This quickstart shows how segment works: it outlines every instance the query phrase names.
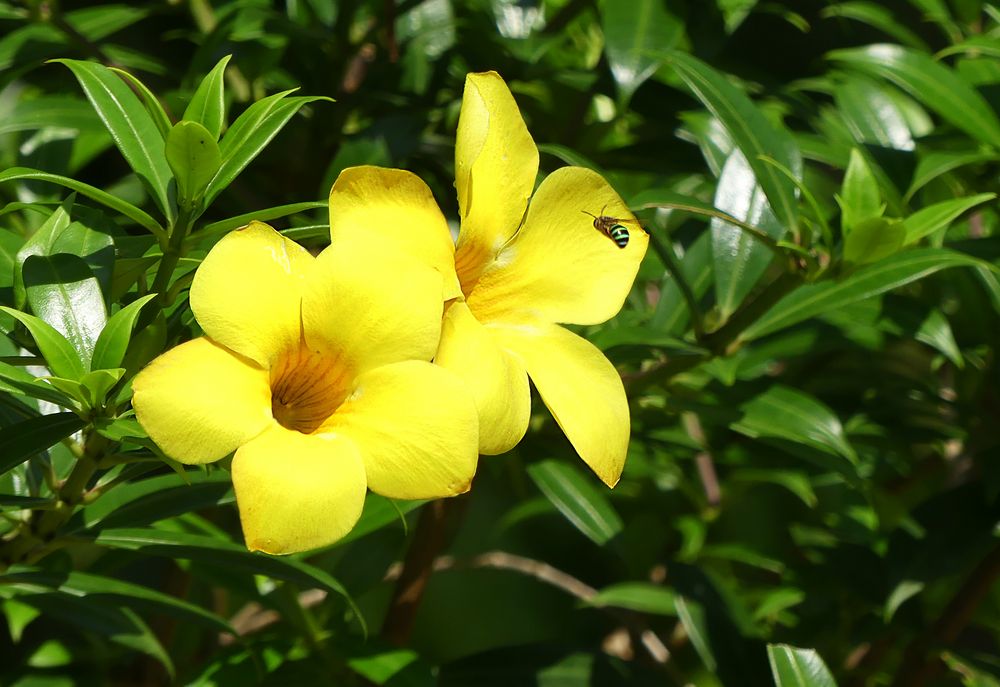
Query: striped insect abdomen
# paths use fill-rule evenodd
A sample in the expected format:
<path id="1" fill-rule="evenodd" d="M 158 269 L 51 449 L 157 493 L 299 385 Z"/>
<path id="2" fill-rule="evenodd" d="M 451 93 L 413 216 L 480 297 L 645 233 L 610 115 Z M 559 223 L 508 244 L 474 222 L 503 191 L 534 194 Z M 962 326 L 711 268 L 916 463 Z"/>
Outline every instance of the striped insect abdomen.
<path id="1" fill-rule="evenodd" d="M 609 236 L 619 248 L 625 248 L 629 241 L 630 236 L 627 228 L 619 224 L 617 224 L 610 227 L 608 231 Z"/>

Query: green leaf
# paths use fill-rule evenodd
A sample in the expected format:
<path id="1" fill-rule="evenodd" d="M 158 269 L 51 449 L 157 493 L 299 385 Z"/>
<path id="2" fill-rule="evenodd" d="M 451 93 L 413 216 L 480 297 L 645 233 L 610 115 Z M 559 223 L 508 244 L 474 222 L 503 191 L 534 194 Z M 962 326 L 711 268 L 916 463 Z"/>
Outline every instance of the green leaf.
<path id="1" fill-rule="evenodd" d="M 113 315 L 107 322 L 95 343 L 91 368 L 95 370 L 115 368 L 119 367 L 124 359 L 135 323 L 143 307 L 157 296 L 154 294 L 149 294 L 129 304 Z"/>
<path id="2" fill-rule="evenodd" d="M 139 610 L 156 610 L 186 621 L 192 621 L 216 631 L 236 633 L 226 621 L 196 605 L 147 587 L 109 577 L 76 571 L 57 573 L 20 566 L 16 566 L 0 577 L 0 586 L 13 586 L 21 588 L 49 589 L 80 597 L 106 598 Z"/>
<path id="3" fill-rule="evenodd" d="M 812 649 L 803 649 L 781 644 L 769 644 L 767 650 L 773 676 L 777 687 L 836 687 L 835 681 L 820 656 Z"/>
<path id="4" fill-rule="evenodd" d="M 587 537 L 599 545 L 603 545 L 619 534 L 623 528 L 623 522 L 606 497 L 591 481 L 572 466 L 562 461 L 549 459 L 527 466 L 529 475 L 536 485 L 564 516 Z"/>
<path id="5" fill-rule="evenodd" d="M 172 126 L 171 121 L 157 98 L 143 82 L 129 72 L 115 67 L 109 67 L 109 69 L 127 81 L 140 97 L 147 111 L 152 118 L 161 136 L 165 139 Z"/>
<path id="6" fill-rule="evenodd" d="M 855 141 L 894 150 L 911 151 L 915 148 L 914 135 L 907 117 L 897 101 L 901 94 L 888 91 L 893 87 L 863 75 L 857 75 L 834 88 L 834 95 L 837 111 L 843 118 Z"/>
<path id="7" fill-rule="evenodd" d="M 85 362 L 79 357 L 76 351 L 63 335 L 41 319 L 5 306 L 0 306 L 0 311 L 12 316 L 24 325 L 31 334 L 49 369 L 57 376 L 73 379 L 79 379 L 86 373 Z"/>
<path id="8" fill-rule="evenodd" d="M 0 182 L 15 180 L 34 180 L 45 181 L 57 184 L 78 192 L 127 217 L 139 225 L 145 228 L 158 237 L 166 237 L 165 231 L 156 220 L 140 209 L 113 195 L 77 180 L 24 167 L 12 167 L 0 173 Z"/>
<path id="9" fill-rule="evenodd" d="M 722 317 L 729 318 L 764 273 L 774 256 L 771 248 L 738 227 L 718 218 L 713 218 L 710 223 L 714 267 L 716 303 Z M 755 226 L 773 238 L 778 240 L 786 230 L 778 221 L 751 167 L 742 153 L 737 150 L 729 157 L 720 175 L 713 204 L 718 209 L 748 224 Z"/>
<path id="10" fill-rule="evenodd" d="M 866 24 L 883 32 L 900 43 L 916 49 L 924 50 L 928 49 L 926 42 L 900 22 L 898 16 L 887 8 L 877 3 L 853 0 L 849 0 L 826 6 L 821 13 L 822 18 L 837 17 L 851 19 Z"/>
<path id="11" fill-rule="evenodd" d="M 320 100 L 333 102 L 331 98 L 306 96 L 290 98 L 285 98 L 296 89 L 292 89 L 261 99 L 250 106 L 237 119 L 228 130 L 220 143 L 221 163 L 218 171 L 209 183 L 205 193 L 205 206 L 209 205 L 263 149 L 301 107 L 308 103 Z"/>
<path id="12" fill-rule="evenodd" d="M 944 269 L 960 266 L 984 266 L 983 262 L 970 256 L 945 249 L 923 248 L 903 251 L 881 261 L 867 266 L 841 279 L 802 286 L 780 301 L 769 311 L 746 329 L 741 337 L 745 341 L 749 341 L 843 306 L 873 297 L 907 284 Z"/>
<path id="13" fill-rule="evenodd" d="M 994 199 L 997 195 L 993 193 L 983 193 L 978 195 L 939 202 L 921 209 L 904 219 L 902 223 L 905 233 L 905 243 L 910 244 L 914 243 L 925 237 L 945 229 L 956 219 L 965 212 L 975 206 Z"/>
<path id="14" fill-rule="evenodd" d="M 906 237 L 906 229 L 900 221 L 887 219 L 880 217 L 870 217 L 857 223 L 845 237 L 843 249 L 843 259 L 847 264 L 856 266 L 879 261 L 896 253 L 903 247 Z"/>
<path id="15" fill-rule="evenodd" d="M 901 580 L 893 589 L 886 601 L 883 614 L 884 622 L 888 624 L 892 619 L 896 612 L 903 603 L 923 591 L 925 586 L 924 582 L 915 580 Z"/>
<path id="16" fill-rule="evenodd" d="M 328 207 L 328 201 L 307 201 L 272 207 L 256 212 L 251 212 L 209 224 L 199 231 L 195 239 L 199 240 L 227 233 L 232 230 L 245 226 L 254 220 L 265 222 L 306 211 L 318 209 L 324 209 Z"/>
<path id="17" fill-rule="evenodd" d="M 222 58 L 198 86 L 181 119 L 200 123 L 212 137 L 213 141 L 217 141 L 221 133 L 225 118 L 224 85 L 224 74 L 226 67 L 232 56 L 228 55 Z"/>
<path id="18" fill-rule="evenodd" d="M 57 405 L 68 407 L 73 407 L 72 398 L 52 387 L 47 380 L 40 379 L 31 375 L 19 367 L 0 362 L 0 387 L 5 391 L 22 394 L 34 398 L 48 401 Z"/>
<path id="19" fill-rule="evenodd" d="M 678 595 L 675 600 L 677 612 L 685 631 L 706 668 L 714 673 L 718 665 L 710 644 L 708 632 L 708 626 L 705 611 L 701 604 L 696 601 Z"/>
<path id="20" fill-rule="evenodd" d="M 832 51 L 828 57 L 835 61 L 845 63 L 858 70 L 893 82 L 950 123 L 975 139 L 995 147 L 1000 147 L 1000 120 L 983 97 L 950 69 L 919 52 L 896 45 L 878 44 L 864 47 Z"/>
<path id="21" fill-rule="evenodd" d="M 136 551 L 149 555 L 204 561 L 223 566 L 228 569 L 266 575 L 312 588 L 318 588 L 342 596 L 348 603 L 357 616 L 360 623 L 364 626 L 364 619 L 346 590 L 337 580 L 321 569 L 292 557 L 275 557 L 249 552 L 244 546 L 214 537 L 151 529 L 107 529 L 98 533 L 95 543 L 114 548 Z"/>
<path id="22" fill-rule="evenodd" d="M 41 452 L 83 428 L 85 422 L 74 413 L 63 412 L 47 415 L 40 415 L 15 424 L 0 428 L 0 474 L 6 473 L 32 456 Z"/>
<path id="23" fill-rule="evenodd" d="M 963 166 L 997 161 L 1000 157 L 996 153 L 977 151 L 934 151 L 922 156 L 913 175 L 913 179 L 904 197 L 907 201 L 914 196 L 916 192 L 935 179 Z"/>
<path id="24" fill-rule="evenodd" d="M 846 437 L 840 421 L 831 409 L 810 395 L 790 387 L 775 385 L 739 407 L 743 417 L 731 424 L 733 429 L 752 438 L 769 437 L 800 443 L 845 458 L 849 463 L 844 469 L 853 474 L 857 457 Z"/>
<path id="25" fill-rule="evenodd" d="M 111 134 L 117 146 L 133 170 L 151 193 L 154 200 L 165 217 L 172 221 L 174 214 L 174 208 L 168 197 L 168 189 L 171 173 L 163 153 L 164 141 L 155 123 L 138 98 L 122 79 L 101 64 L 67 59 L 52 60 L 64 64 L 74 73 L 85 93 Z"/>
<path id="26" fill-rule="evenodd" d="M 644 613 L 677 617 L 676 600 L 674 592 L 664 587 L 650 583 L 642 582 L 624 582 L 601 589 L 595 596 L 585 601 L 589 605 L 600 607 L 608 606 L 628 609 Z"/>
<path id="27" fill-rule="evenodd" d="M 177 182 L 178 201 L 183 204 L 195 205 L 210 181 L 219 170 L 221 162 L 219 147 L 214 138 L 200 123 L 192 121 L 181 121 L 172 128 L 166 140 L 166 157 Z"/>
<path id="28" fill-rule="evenodd" d="M 850 161 L 846 170 L 839 199 L 841 207 L 841 224 L 843 236 L 848 236 L 853 228 L 861 221 L 879 217 L 884 209 L 878 183 L 864 157 L 858 149 L 854 147 L 851 151 Z"/>
<path id="29" fill-rule="evenodd" d="M 24 242 L 17 252 L 14 263 L 13 280 L 13 286 L 14 304 L 22 309 L 26 303 L 26 295 L 23 277 L 23 264 L 30 256 L 51 254 L 56 238 L 71 222 L 70 212 L 76 197 L 72 196 L 61 203 L 38 229 Z"/>
<path id="30" fill-rule="evenodd" d="M 763 157 L 771 157 L 798 177 L 802 174 L 801 156 L 792 136 L 787 130 L 770 122 L 741 89 L 730 83 L 726 77 L 699 60 L 683 53 L 673 51 L 666 54 L 667 59 L 694 94 L 721 122 L 745 157 L 779 221 L 785 230 L 797 226 L 798 210 L 795 184 L 771 164 L 764 162 Z"/>
<path id="31" fill-rule="evenodd" d="M 683 35 L 685 25 L 659 0 L 633 0 L 629 2 L 606 2 L 601 5 L 601 23 L 604 35 L 604 48 L 611 71 L 617 85 L 622 103 L 627 103 L 639 86 L 655 73 L 660 64 L 656 51 L 673 47 Z"/>
<path id="32" fill-rule="evenodd" d="M 63 253 L 47 256 L 32 255 L 24 262 L 23 275 L 28 301 L 34 313 L 57 331 L 71 344 L 85 369 L 89 369 L 96 341 L 107 320 L 104 299 L 97 281 L 86 262 L 75 255 Z"/>

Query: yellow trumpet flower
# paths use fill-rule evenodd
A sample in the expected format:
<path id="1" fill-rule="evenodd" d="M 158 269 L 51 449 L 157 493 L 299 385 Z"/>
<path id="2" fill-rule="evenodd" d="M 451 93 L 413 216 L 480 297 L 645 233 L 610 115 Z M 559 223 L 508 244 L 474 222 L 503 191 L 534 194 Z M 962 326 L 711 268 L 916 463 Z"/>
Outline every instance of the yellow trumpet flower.
<path id="1" fill-rule="evenodd" d="M 622 307 L 647 248 L 648 237 L 618 195 L 599 174 L 581 167 L 564 167 L 547 176 L 532 196 L 538 166 L 538 152 L 506 83 L 494 72 L 467 75 L 457 134 L 456 179 L 461 226 L 456 245 L 427 185 L 407 171 L 368 166 L 345 169 L 330 192 L 332 243 L 361 235 L 373 245 L 398 247 L 436 268 L 444 277 L 445 316 L 441 342 L 434 362 L 461 375 L 474 395 L 480 419 L 480 453 L 499 454 L 515 446 L 526 432 L 530 412 L 529 377 L 576 451 L 604 482 L 612 487 L 620 477 L 628 445 L 630 420 L 624 389 L 617 371 L 596 347 L 558 324 L 596 324 L 612 318 Z"/>
<path id="2" fill-rule="evenodd" d="M 357 242 L 330 247 L 315 257 L 265 224 L 256 222 L 223 238 L 207 255 L 193 281 L 189 303 L 206 336 L 181 344 L 158 357 L 135 378 L 133 403 L 139 422 L 166 454 L 187 465 L 213 462 L 233 452 L 232 477 L 247 547 L 270 553 L 292 553 L 330 544 L 349 532 L 360 515 L 367 488 L 390 498 L 417 499 L 451 496 L 466 491 L 477 467 L 477 420 L 474 401 L 457 376 L 430 363 L 439 343 L 442 311 L 440 274 L 410 257 Z"/>

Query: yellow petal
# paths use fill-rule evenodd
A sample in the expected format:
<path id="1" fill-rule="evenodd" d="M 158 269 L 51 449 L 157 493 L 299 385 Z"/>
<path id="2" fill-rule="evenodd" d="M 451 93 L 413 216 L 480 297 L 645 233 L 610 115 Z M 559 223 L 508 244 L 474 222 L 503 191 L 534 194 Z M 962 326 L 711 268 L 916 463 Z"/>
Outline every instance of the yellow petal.
<path id="1" fill-rule="evenodd" d="M 239 356 L 207 338 L 198 338 L 175 347 L 155 359 L 137 375 L 133 382 L 133 405 L 138 421 L 168 456 L 185 464 L 200 464 L 220 459 L 257 435 L 271 423 L 271 398 L 268 374 L 253 362 Z"/>
<path id="2" fill-rule="evenodd" d="M 307 345 L 314 351 L 339 358 L 340 364 L 355 374 L 381 365 L 407 360 L 430 360 L 435 353 L 439 339 L 443 307 L 441 274 L 411 257 L 387 248 L 362 241 L 347 240 L 330 246 L 319 255 L 306 283 L 302 301 L 302 324 Z"/>
<path id="3" fill-rule="evenodd" d="M 331 432 L 348 437 L 357 445 L 364 461 L 369 489 L 390 498 L 419 499 L 451 496 L 467 491 L 477 468 L 478 425 L 473 399 L 459 378 L 440 367 L 425 362 L 408 361 L 376 368 L 359 377 L 354 393 L 316 433 Z"/>
<path id="4" fill-rule="evenodd" d="M 443 322 L 441 340 L 435 363 L 457 374 L 473 394 L 479 417 L 479 454 L 497 455 L 513 448 L 526 433 L 530 417 L 530 394 L 527 375 L 520 362 L 498 346 L 487 329 L 476 320 L 464 303 L 455 301 L 447 309 Z"/>
<path id="5" fill-rule="evenodd" d="M 260 222 L 252 222 L 247 227 L 231 232 L 214 246 L 197 271 L 190 292 L 190 304 L 197 320 L 207 335 L 217 342 L 266 366 L 278 355 L 298 345 L 300 337 L 299 308 L 303 281 L 314 260 L 304 248 L 282 236 L 269 226 Z"/>
<path id="6" fill-rule="evenodd" d="M 454 244 L 446 221 L 426 184 L 417 176 L 405 170 L 383 168 L 372 166 L 346 168 L 338 177 L 331 190 L 329 199 L 331 239 L 334 246 L 343 240 L 358 237 L 375 245 L 388 243 L 436 269 L 442 274 L 445 284 L 444 300 L 458 297 L 461 293 L 454 267 Z"/>
<path id="7" fill-rule="evenodd" d="M 494 72 L 467 75 L 458 127 L 456 145 L 456 182 L 461 220 L 461 229 L 457 244 L 456 265 L 463 284 L 472 283 L 482 269 L 518 229 L 534 185 L 538 167 L 538 151 L 525 125 L 515 101 L 503 79 Z"/>
<path id="8" fill-rule="evenodd" d="M 360 516 L 366 492 L 364 467 L 356 446 L 344 437 L 308 435 L 286 429 L 275 423 L 269 429 L 237 451 L 232 464 L 232 478 L 247 548 L 273 554 L 288 554 L 329 545 L 350 531 Z"/>
<path id="9" fill-rule="evenodd" d="M 506 347 L 521 359 L 545 404 L 580 456 L 609 487 L 617 483 L 624 465 L 630 433 L 630 418 L 628 404 L 619 374 L 599 349 L 582 338 L 556 325 L 527 325 L 518 327 L 498 326 L 489 327 L 502 347 Z"/>
<path id="10" fill-rule="evenodd" d="M 515 321 L 527 316 L 547 321 L 580 324 L 596 324 L 613 317 L 620 309 L 631 288 L 648 243 L 648 238 L 620 198 L 600 175 L 584 168 L 570 167 L 557 170 L 545 179 L 532 199 L 524 226 L 492 264 L 488 266 L 472 290 L 467 292 L 469 307 L 481 322 L 500 320 Z M 618 218 L 630 235 L 626 248 L 619 248 L 609 236 L 594 227 L 594 220 L 582 211 Z"/>

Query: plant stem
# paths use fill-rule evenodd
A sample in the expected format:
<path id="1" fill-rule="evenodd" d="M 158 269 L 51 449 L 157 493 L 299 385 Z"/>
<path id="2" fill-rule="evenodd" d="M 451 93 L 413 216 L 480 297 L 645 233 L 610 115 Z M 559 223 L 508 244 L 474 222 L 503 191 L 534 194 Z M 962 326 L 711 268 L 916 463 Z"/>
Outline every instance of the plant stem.
<path id="1" fill-rule="evenodd" d="M 650 241 L 654 250 L 663 262 L 668 272 L 675 281 L 689 309 L 693 331 L 697 340 L 701 341 L 704 336 L 704 330 L 703 317 L 697 302 L 695 295 L 683 273 L 682 268 L 676 257 L 672 240 L 667 232 L 660 233 L 649 232 Z"/>
<path id="2" fill-rule="evenodd" d="M 397 646 L 406 646 L 409 641 L 418 608 L 433 570 L 434 561 L 445 548 L 450 538 L 451 523 L 458 520 L 464 513 L 468 498 L 455 497 L 432 501 L 422 508 L 413 537 L 407 549 L 400 575 L 397 581 L 381 631 L 383 637 Z"/>
<path id="3" fill-rule="evenodd" d="M 163 253 L 150 291 L 158 294 L 162 309 L 171 305 L 169 290 L 170 281 L 183 252 L 183 243 L 190 229 L 191 219 L 190 210 L 182 207 L 178 212 L 178 216 L 170 232 L 167 246 L 164 247 Z"/>

